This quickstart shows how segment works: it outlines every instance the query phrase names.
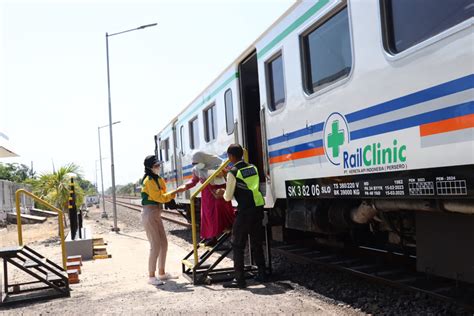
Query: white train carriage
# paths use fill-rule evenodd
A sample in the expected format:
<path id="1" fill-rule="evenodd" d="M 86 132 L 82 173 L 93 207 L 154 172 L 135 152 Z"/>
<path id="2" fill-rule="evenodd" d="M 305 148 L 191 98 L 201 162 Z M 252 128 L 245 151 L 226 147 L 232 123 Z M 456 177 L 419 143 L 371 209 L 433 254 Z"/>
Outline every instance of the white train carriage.
<path id="1" fill-rule="evenodd" d="M 473 6 L 471 0 L 433 1 L 358 0 L 350 1 L 321 0 L 317 1 L 298 1 L 165 128 L 156 137 L 157 149 L 166 162 L 164 172 L 170 186 L 175 187 L 191 176 L 191 151 L 198 149 L 225 157 L 225 150 L 230 143 L 238 142 L 248 149 L 250 162 L 259 168 L 267 203 L 274 225 L 281 224 L 281 228 L 312 232 L 318 235 L 350 235 L 354 244 L 385 244 L 388 248 L 416 255 L 419 269 L 443 276 L 474 282 L 474 234 L 474 65 Z M 180 202 L 189 202 L 189 195 L 180 195 Z"/>

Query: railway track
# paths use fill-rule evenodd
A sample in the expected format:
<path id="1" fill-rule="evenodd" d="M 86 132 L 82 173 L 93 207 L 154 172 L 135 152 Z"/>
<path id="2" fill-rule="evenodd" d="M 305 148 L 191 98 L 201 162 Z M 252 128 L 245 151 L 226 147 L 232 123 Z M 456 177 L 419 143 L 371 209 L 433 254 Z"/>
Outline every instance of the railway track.
<path id="1" fill-rule="evenodd" d="M 390 253 L 384 250 L 362 247 L 355 249 L 350 253 L 335 252 L 333 249 L 327 249 L 315 246 L 303 246 L 299 243 L 285 245 L 273 246 L 272 251 L 300 263 L 321 265 L 329 268 L 351 273 L 374 282 L 385 284 L 400 289 L 423 293 L 428 295 L 460 306 L 474 312 L 474 285 L 433 276 L 420 272 L 416 272 L 416 258 L 403 256 L 399 254 Z M 390 260 L 391 264 L 387 264 Z"/>
<path id="2" fill-rule="evenodd" d="M 191 224 L 187 222 L 184 221 L 184 215 L 177 211 L 163 210 L 162 218 L 164 220 L 178 224 L 182 226 L 190 228 Z M 123 201 L 123 198 L 118 198 L 121 199 L 116 201 L 117 204 L 132 210 L 139 212 L 141 212 L 142 208 L 138 205 L 133 203 Z M 106 199 L 107 202 L 112 203 L 111 199 Z M 178 219 L 178 218 L 182 218 L 183 220 Z"/>

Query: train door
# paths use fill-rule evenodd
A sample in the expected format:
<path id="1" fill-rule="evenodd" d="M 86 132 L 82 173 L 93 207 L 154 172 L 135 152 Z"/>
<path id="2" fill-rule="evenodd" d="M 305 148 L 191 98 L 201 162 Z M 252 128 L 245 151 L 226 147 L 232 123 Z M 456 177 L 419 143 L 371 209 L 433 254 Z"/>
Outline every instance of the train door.
<path id="1" fill-rule="evenodd" d="M 155 134 L 154 140 L 155 138 L 155 156 L 158 157 L 159 160 L 163 161 L 164 159 L 163 157 L 162 142 L 160 134 L 156 135 Z M 160 168 L 160 176 L 164 178 L 164 168 Z"/>
<path id="2" fill-rule="evenodd" d="M 159 135 L 155 135 L 154 137 L 155 147 L 154 152 L 156 157 L 160 157 L 160 149 L 159 145 L 160 143 L 160 139 Z"/>
<path id="3" fill-rule="evenodd" d="M 181 142 L 176 129 L 177 127 L 175 122 L 172 129 L 173 130 L 172 135 L 173 133 L 173 141 L 174 147 L 173 145 L 174 165 L 173 176 L 176 182 L 177 186 L 180 186 L 183 182 L 182 176 L 182 172 L 180 172 L 182 169 L 182 158 L 181 160 L 182 155 Z"/>
<path id="4" fill-rule="evenodd" d="M 242 144 L 248 150 L 249 162 L 257 167 L 260 175 L 260 182 L 264 182 L 265 180 L 262 139 L 261 135 L 262 127 L 260 115 L 260 101 L 258 76 L 257 55 L 255 50 L 239 64 L 240 105 L 241 113 L 243 141 Z"/>

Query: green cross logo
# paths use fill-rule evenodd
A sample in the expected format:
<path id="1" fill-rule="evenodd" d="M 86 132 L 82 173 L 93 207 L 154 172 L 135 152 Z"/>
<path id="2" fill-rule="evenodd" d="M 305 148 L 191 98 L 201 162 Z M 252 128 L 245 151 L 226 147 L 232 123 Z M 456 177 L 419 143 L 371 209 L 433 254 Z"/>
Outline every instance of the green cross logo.
<path id="1" fill-rule="evenodd" d="M 344 130 L 339 130 L 339 120 L 336 120 L 332 122 L 331 128 L 331 132 L 328 136 L 328 147 L 332 149 L 332 154 L 334 158 L 340 157 L 339 156 L 339 147 L 344 144 L 345 137 L 344 136 Z"/>

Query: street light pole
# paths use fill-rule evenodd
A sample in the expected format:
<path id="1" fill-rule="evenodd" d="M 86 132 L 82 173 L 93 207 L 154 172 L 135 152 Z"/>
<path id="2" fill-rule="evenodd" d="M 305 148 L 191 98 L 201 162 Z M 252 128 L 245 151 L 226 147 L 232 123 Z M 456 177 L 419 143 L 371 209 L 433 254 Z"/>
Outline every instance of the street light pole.
<path id="1" fill-rule="evenodd" d="M 103 218 L 107 219 L 108 217 L 107 212 L 106 214 L 105 203 L 104 189 L 103 174 L 102 161 L 101 150 L 100 131 L 100 127 L 98 127 L 99 148 L 99 156 L 100 164 L 101 182 L 102 201 L 102 211 L 101 218 Z"/>
<path id="2" fill-rule="evenodd" d="M 103 174 L 102 161 L 103 159 L 101 153 L 101 146 L 100 129 L 106 127 L 110 126 L 107 124 L 108 125 L 99 126 L 98 129 L 99 152 L 100 168 L 101 178 L 101 182 L 102 202 L 102 211 L 101 218 L 103 218 L 107 219 L 108 217 L 105 207 L 105 198 L 104 187 Z M 117 121 L 113 123 L 111 124 L 114 125 L 119 123 L 122 121 Z"/>
<path id="3" fill-rule="evenodd" d="M 116 199 L 115 180 L 114 159 L 113 148 L 112 117 L 111 97 L 110 88 L 110 76 L 109 57 L 109 53 L 108 38 L 111 36 L 122 34 L 124 33 L 142 29 L 149 27 L 155 26 L 158 24 L 156 23 L 151 24 L 143 25 L 137 28 L 115 33 L 109 35 L 106 31 L 106 48 L 107 70 L 108 99 L 109 123 L 110 140 L 111 162 L 111 169 L 112 191 L 112 202 L 113 206 L 114 226 L 112 231 L 118 232 L 119 230 L 117 223 L 117 214 Z"/>

